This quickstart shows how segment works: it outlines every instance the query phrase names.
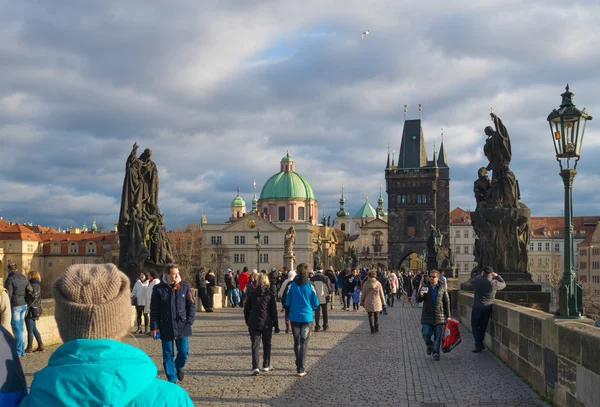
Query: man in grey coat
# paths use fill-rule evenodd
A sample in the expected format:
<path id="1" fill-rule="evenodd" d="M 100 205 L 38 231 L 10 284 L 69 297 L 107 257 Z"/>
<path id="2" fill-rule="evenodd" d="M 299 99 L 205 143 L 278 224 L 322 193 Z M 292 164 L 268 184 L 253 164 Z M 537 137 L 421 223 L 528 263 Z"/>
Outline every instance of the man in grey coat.
<path id="1" fill-rule="evenodd" d="M 421 322 L 422 324 L 422 332 L 427 348 L 427 355 L 433 354 L 433 359 L 439 362 L 443 328 L 447 321 L 451 320 L 450 311 L 450 303 L 446 285 L 439 281 L 440 273 L 436 270 L 431 270 L 429 274 L 429 280 L 426 284 L 426 277 L 422 278 L 417 294 L 417 303 L 423 303 Z M 431 339 L 432 335 L 434 339 Z"/>
<path id="2" fill-rule="evenodd" d="M 484 340 L 487 327 L 492 311 L 492 305 L 497 291 L 502 290 L 507 286 L 504 280 L 487 265 L 481 274 L 468 282 L 473 287 L 475 292 L 471 318 L 471 325 L 472 331 L 475 341 L 475 347 L 472 351 L 476 353 L 481 352 L 484 348 Z"/>

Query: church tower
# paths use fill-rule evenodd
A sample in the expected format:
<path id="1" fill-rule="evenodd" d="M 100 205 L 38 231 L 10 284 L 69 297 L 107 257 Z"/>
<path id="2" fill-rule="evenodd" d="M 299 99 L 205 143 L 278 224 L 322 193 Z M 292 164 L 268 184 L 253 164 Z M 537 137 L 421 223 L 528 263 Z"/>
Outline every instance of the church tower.
<path id="1" fill-rule="evenodd" d="M 350 221 L 351 221 L 349 212 L 347 211 L 345 206 L 346 202 L 344 195 L 344 185 L 342 185 L 342 190 L 341 197 L 339 201 L 340 205 L 340 209 L 336 214 L 335 224 L 337 225 L 340 230 L 346 234 L 350 234 Z"/>
<path id="2" fill-rule="evenodd" d="M 235 221 L 236 219 L 244 217 L 246 213 L 246 203 L 240 195 L 240 190 L 238 187 L 237 195 L 234 199 L 231 204 L 231 216 L 230 221 Z"/>
<path id="3" fill-rule="evenodd" d="M 388 259 L 390 268 L 399 269 L 403 261 L 414 252 L 418 255 L 427 250 L 427 243 L 431 225 L 440 230 L 443 236 L 443 245 L 449 243 L 450 181 L 450 174 L 442 139 L 439 154 L 434 153 L 432 161 L 428 161 L 421 119 L 416 120 L 405 120 L 397 164 L 390 163 L 389 152 L 385 170 L 386 188 L 388 195 Z"/>

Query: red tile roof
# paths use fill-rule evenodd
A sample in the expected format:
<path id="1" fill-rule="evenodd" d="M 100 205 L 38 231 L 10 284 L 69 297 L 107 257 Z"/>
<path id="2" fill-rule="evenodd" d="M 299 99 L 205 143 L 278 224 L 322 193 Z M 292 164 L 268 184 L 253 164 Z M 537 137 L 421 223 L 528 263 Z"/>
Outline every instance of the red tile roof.
<path id="1" fill-rule="evenodd" d="M 35 241 L 41 241 L 39 235 L 26 227 L 18 223 L 0 231 L 0 239 L 26 240 Z"/>
<path id="2" fill-rule="evenodd" d="M 450 212 L 450 224 L 453 225 L 471 225 L 470 211 L 465 211 L 458 207 L 456 208 Z"/>
<path id="3" fill-rule="evenodd" d="M 82 233 L 78 234 L 60 233 L 44 233 L 40 236 L 42 236 L 44 242 L 59 241 L 57 242 L 76 241 L 83 241 L 83 240 L 100 242 L 101 241 L 110 241 L 115 235 L 115 233 Z"/>
<path id="4" fill-rule="evenodd" d="M 0 231 L 9 227 L 10 225 L 10 223 L 5 221 L 2 219 L 0 219 Z"/>

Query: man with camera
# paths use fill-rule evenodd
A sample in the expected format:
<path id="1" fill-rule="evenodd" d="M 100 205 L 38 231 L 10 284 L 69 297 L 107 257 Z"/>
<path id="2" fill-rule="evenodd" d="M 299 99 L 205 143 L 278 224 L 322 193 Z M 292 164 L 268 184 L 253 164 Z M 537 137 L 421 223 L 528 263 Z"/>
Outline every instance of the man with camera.
<path id="1" fill-rule="evenodd" d="M 420 282 L 419 288 L 417 292 L 417 303 L 423 303 L 421 322 L 422 324 L 422 332 L 427 348 L 427 355 L 433 355 L 434 361 L 439 361 L 440 357 L 440 350 L 442 338 L 442 333 L 446 322 L 450 321 L 450 303 L 446 285 L 439 282 L 440 273 L 436 270 L 431 270 L 428 278 L 425 274 Z M 431 338 L 433 334 L 433 342 Z"/>
<path id="2" fill-rule="evenodd" d="M 498 274 L 493 271 L 492 267 L 486 266 L 481 274 L 468 282 L 474 289 L 474 299 L 471 318 L 471 325 L 472 331 L 475 341 L 475 348 L 471 351 L 475 353 L 481 352 L 484 348 L 484 340 L 487 327 L 492 311 L 492 305 L 498 290 L 502 290 L 506 287 L 506 283 Z"/>

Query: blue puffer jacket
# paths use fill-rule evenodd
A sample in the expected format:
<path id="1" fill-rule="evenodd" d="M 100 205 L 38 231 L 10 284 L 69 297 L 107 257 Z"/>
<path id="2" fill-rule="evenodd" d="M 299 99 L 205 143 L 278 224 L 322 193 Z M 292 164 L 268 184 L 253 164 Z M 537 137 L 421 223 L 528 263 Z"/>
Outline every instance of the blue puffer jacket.
<path id="1" fill-rule="evenodd" d="M 313 312 L 319 305 L 319 301 L 315 289 L 308 279 L 298 275 L 294 279 L 288 290 L 285 301 L 285 307 L 289 307 L 289 320 L 293 322 L 302 323 L 309 323 L 313 321 Z"/>
<path id="2" fill-rule="evenodd" d="M 29 395 L 21 402 L 20 407 L 78 406 L 111 406 L 115 407 L 152 406 L 172 407 L 177 406 L 192 407 L 193 403 L 185 391 L 179 386 L 156 378 L 157 369 L 153 361 L 140 349 L 111 339 L 76 339 L 68 342 L 59 347 L 49 359 L 48 366 L 35 373 Z"/>
<path id="3" fill-rule="evenodd" d="M 150 330 L 160 329 L 161 339 L 168 340 L 180 339 L 184 337 L 188 337 L 192 335 L 192 328 L 195 318 L 195 313 L 196 307 L 192 292 L 188 284 L 184 281 L 179 280 L 172 288 L 168 283 L 164 274 L 161 283 L 154 287 L 151 298 L 150 315 Z"/>

